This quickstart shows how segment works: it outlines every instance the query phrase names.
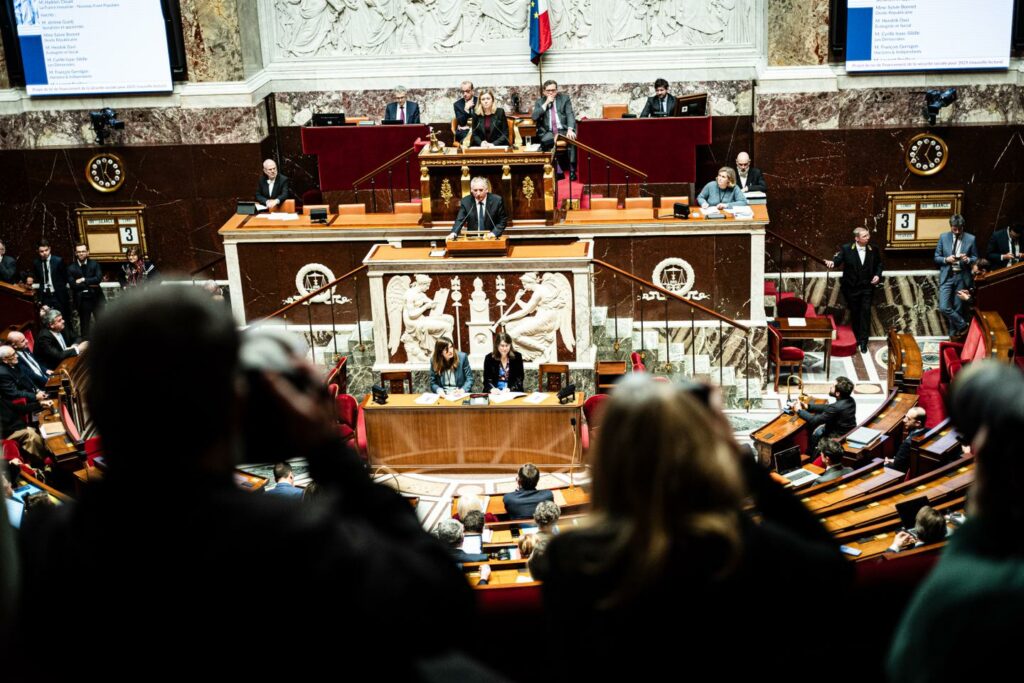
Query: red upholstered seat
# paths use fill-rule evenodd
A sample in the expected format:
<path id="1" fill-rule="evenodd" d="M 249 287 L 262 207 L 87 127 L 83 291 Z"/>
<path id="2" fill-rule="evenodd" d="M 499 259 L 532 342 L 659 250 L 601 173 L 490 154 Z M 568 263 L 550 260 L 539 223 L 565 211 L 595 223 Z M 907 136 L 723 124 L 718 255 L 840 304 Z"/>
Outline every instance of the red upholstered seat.
<path id="1" fill-rule="evenodd" d="M 854 355 L 857 350 L 857 342 L 851 326 L 847 325 L 837 325 L 833 314 L 826 315 L 830 321 L 836 336 L 832 343 L 831 350 L 832 357 L 849 357 Z"/>
<path id="2" fill-rule="evenodd" d="M 362 411 L 355 398 L 347 394 L 339 394 L 335 400 L 338 422 L 339 433 L 345 441 L 350 441 L 350 445 L 365 459 L 367 446 Z"/>
<path id="3" fill-rule="evenodd" d="M 1014 316 L 1013 327 L 1013 358 L 1015 363 L 1024 370 L 1024 314 L 1018 314 Z"/>
<path id="4" fill-rule="evenodd" d="M 805 356 L 804 352 L 802 349 L 795 347 L 782 347 L 780 351 L 780 359 L 785 360 L 802 361 Z"/>
<path id="5" fill-rule="evenodd" d="M 0 441 L 0 449 L 2 452 L 4 460 L 9 462 L 15 459 L 20 459 L 20 452 L 17 443 L 12 440 L 4 439 Z"/>
<path id="6" fill-rule="evenodd" d="M 778 290 L 775 281 L 771 280 L 766 280 L 764 287 L 764 296 L 778 296 Z"/>
<path id="7" fill-rule="evenodd" d="M 792 318 L 790 317 L 801 318 L 817 317 L 814 307 L 802 299 L 793 295 L 787 297 L 781 298 L 777 301 L 776 312 L 777 317 Z"/>
<path id="8" fill-rule="evenodd" d="M 91 466 L 93 465 L 96 458 L 104 455 L 104 453 L 100 437 L 97 436 L 86 439 L 84 445 L 84 449 L 87 459 L 87 464 Z"/>
<path id="9" fill-rule="evenodd" d="M 645 372 L 646 368 L 642 359 L 639 353 L 634 351 L 630 355 L 630 359 L 632 366 L 632 372 Z"/>
<path id="10" fill-rule="evenodd" d="M 600 425 L 602 404 L 609 398 L 609 394 L 596 394 L 586 399 L 583 408 L 585 422 L 581 431 L 581 439 L 584 452 L 588 451 L 596 432 Z"/>

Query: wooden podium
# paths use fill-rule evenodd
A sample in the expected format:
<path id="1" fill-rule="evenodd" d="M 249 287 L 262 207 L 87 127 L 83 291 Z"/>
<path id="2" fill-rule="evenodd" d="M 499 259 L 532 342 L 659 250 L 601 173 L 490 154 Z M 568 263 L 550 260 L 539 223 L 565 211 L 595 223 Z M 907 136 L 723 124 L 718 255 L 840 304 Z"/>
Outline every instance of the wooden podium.
<path id="1" fill-rule="evenodd" d="M 487 237 L 459 237 L 446 243 L 446 255 L 450 257 L 504 257 L 508 255 L 508 238 L 504 235 L 495 239 Z"/>

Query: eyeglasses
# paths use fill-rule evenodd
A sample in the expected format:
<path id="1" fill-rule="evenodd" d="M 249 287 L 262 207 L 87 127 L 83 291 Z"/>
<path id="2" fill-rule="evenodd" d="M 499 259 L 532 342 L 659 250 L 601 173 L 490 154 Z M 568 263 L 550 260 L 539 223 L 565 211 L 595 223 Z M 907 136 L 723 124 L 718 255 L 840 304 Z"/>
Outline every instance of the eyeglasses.
<path id="1" fill-rule="evenodd" d="M 463 93 L 471 93 L 474 91 L 471 89 L 464 89 L 460 91 Z"/>

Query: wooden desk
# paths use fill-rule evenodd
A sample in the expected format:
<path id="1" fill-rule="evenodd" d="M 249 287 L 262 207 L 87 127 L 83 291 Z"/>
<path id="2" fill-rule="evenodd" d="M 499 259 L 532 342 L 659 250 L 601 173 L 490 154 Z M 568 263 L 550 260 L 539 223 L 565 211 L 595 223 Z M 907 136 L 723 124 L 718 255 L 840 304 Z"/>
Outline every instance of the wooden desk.
<path id="1" fill-rule="evenodd" d="M 582 417 L 583 393 L 578 392 L 573 402 L 561 406 L 553 393 L 541 404 L 527 404 L 520 398 L 498 405 L 470 406 L 441 399 L 434 405 L 415 404 L 418 394 L 391 394 L 387 405 L 375 405 L 368 394 L 363 403 L 369 459 L 372 465 L 400 469 L 429 469 L 468 471 L 509 470 L 518 465 L 533 462 L 543 470 L 580 468 L 580 428 Z"/>
<path id="2" fill-rule="evenodd" d="M 826 371 L 826 379 L 830 373 L 831 346 L 836 334 L 828 317 L 798 318 L 806 323 L 805 325 L 794 325 L 789 321 L 793 319 L 780 317 L 775 319 L 778 329 L 783 341 L 790 340 L 823 340 L 825 349 L 825 356 L 824 363 Z"/>
<path id="3" fill-rule="evenodd" d="M 794 437 L 808 424 L 797 413 L 789 414 L 782 412 L 773 420 L 751 433 L 750 438 L 754 443 L 760 461 L 763 465 L 770 466 L 772 462 L 772 456 L 779 451 L 792 446 Z M 821 404 L 828 402 L 824 399 L 816 399 L 812 397 L 808 400 L 813 404 Z"/>
<path id="4" fill-rule="evenodd" d="M 892 328 L 888 334 L 888 386 L 890 391 L 897 390 L 910 393 L 916 393 L 923 374 L 923 363 L 919 345 L 912 335 L 904 333 L 898 333 Z"/>
<path id="5" fill-rule="evenodd" d="M 420 153 L 420 185 L 424 226 L 429 227 L 434 223 L 452 224 L 457 216 L 461 199 L 470 194 L 471 177 L 481 176 L 490 180 L 491 192 L 502 197 L 510 225 L 553 225 L 555 220 L 555 184 L 553 166 L 553 152 L 530 152 L 505 148 L 492 148 L 465 153 L 450 147 L 447 152 L 431 153 L 426 146 Z"/>
<path id="6" fill-rule="evenodd" d="M 877 430 L 882 433 L 881 440 L 866 448 L 853 448 L 844 438 L 843 447 L 845 452 L 844 463 L 851 465 L 858 465 L 866 459 L 874 456 L 891 457 L 899 445 L 895 437 L 902 433 L 902 422 L 904 417 L 911 408 L 917 405 L 918 397 L 915 393 L 900 393 L 893 391 L 882 405 L 866 420 L 857 426 Z"/>

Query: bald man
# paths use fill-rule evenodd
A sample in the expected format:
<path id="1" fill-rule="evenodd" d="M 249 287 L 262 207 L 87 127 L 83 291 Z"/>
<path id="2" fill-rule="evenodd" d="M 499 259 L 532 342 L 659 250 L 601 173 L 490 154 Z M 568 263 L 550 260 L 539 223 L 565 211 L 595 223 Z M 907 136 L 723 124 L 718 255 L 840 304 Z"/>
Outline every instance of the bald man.
<path id="1" fill-rule="evenodd" d="M 927 430 L 925 426 L 926 412 L 924 408 L 915 406 L 908 410 L 903 419 L 904 433 L 904 439 L 894 457 L 885 459 L 883 463 L 886 467 L 906 473 L 908 469 L 913 438 L 924 434 Z"/>
<path id="2" fill-rule="evenodd" d="M 19 361 L 16 367 L 21 374 L 39 389 L 44 389 L 48 378 L 53 374 L 51 370 L 46 369 L 35 357 L 29 347 L 27 339 L 23 333 L 16 331 L 11 331 L 7 337 L 7 342 L 15 351 Z"/>
<path id="3" fill-rule="evenodd" d="M 277 163 L 272 159 L 268 159 L 263 162 L 263 176 L 260 178 L 256 195 L 256 201 L 270 209 L 277 207 L 284 201 L 292 197 L 288 178 L 278 172 Z"/>
<path id="4" fill-rule="evenodd" d="M 766 182 L 762 173 L 758 168 L 752 167 L 750 155 L 745 152 L 740 152 L 736 158 L 737 184 L 745 192 L 767 192 Z"/>

